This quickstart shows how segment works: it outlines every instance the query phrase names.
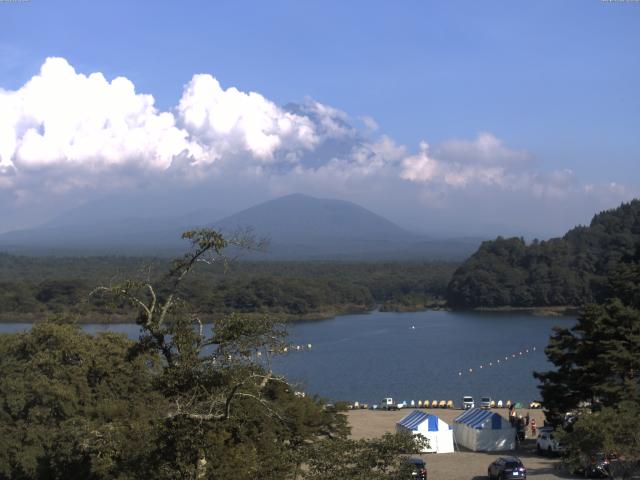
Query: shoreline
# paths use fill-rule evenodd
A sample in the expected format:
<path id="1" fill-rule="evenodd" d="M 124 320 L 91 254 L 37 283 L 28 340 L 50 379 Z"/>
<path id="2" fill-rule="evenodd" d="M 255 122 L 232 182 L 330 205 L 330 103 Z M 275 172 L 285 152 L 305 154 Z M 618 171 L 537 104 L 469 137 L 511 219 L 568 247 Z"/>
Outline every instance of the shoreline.
<path id="1" fill-rule="evenodd" d="M 525 313 L 529 313 L 536 316 L 554 316 L 577 315 L 580 311 L 582 307 L 576 306 L 566 305 L 564 306 L 549 306 L 527 307 L 514 307 L 510 306 L 496 307 L 477 307 L 470 310 L 473 311 L 478 312 L 499 313 L 513 313 L 518 312 Z"/>
<path id="2" fill-rule="evenodd" d="M 287 313 L 266 313 L 258 312 L 240 313 L 240 315 L 251 317 L 280 318 L 284 324 L 290 323 L 311 322 L 329 320 L 339 316 L 368 314 L 378 311 L 386 313 L 405 313 L 431 311 L 466 311 L 463 309 L 451 308 L 440 302 L 435 302 L 428 305 L 394 305 L 395 308 L 390 308 L 384 304 L 377 304 L 373 306 L 353 305 L 348 305 L 341 308 L 330 309 L 298 315 Z M 581 307 L 571 306 L 553 306 L 551 307 L 478 307 L 465 310 L 479 313 L 528 313 L 535 316 L 554 316 L 577 315 Z M 68 314 L 69 323 L 86 324 L 135 324 L 135 312 L 130 315 L 120 314 L 105 314 L 94 313 L 81 315 Z M 17 313 L 5 312 L 0 315 L 0 324 L 14 323 L 35 324 L 57 316 L 65 317 L 65 313 Z M 227 315 L 226 313 L 200 315 L 204 324 L 211 324 L 216 317 Z"/>
<path id="3" fill-rule="evenodd" d="M 96 313 L 82 315 L 51 313 L 44 312 L 42 313 L 0 313 L 0 324 L 16 323 L 21 324 L 33 324 L 42 322 L 59 316 L 69 323 L 114 325 L 119 324 L 136 324 L 136 314 L 125 315 L 115 314 L 108 315 Z M 327 320 L 340 316 L 358 314 L 367 314 L 377 311 L 377 306 L 373 308 L 352 305 L 345 308 L 319 311 L 301 315 L 257 312 L 241 313 L 239 315 L 250 317 L 278 318 L 282 319 L 282 323 L 288 323 L 307 322 Z M 211 324 L 217 318 L 228 314 L 223 312 L 218 314 L 205 314 L 200 316 L 204 324 Z"/>

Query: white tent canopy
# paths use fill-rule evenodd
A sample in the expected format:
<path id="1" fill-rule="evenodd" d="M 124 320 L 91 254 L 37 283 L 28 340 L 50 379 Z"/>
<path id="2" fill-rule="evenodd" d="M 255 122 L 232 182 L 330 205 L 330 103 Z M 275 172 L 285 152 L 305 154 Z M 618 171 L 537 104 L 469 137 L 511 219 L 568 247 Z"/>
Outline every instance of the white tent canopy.
<path id="1" fill-rule="evenodd" d="M 429 447 L 423 450 L 423 452 L 450 453 L 454 451 L 453 442 L 453 433 L 450 426 L 445 422 L 435 415 L 415 410 L 396 423 L 396 432 L 407 431 L 416 434 L 421 434 L 429 440 Z"/>
<path id="2" fill-rule="evenodd" d="M 498 414 L 488 410 L 476 409 L 470 409 L 465 412 L 454 419 L 453 432 L 457 443 L 473 451 L 498 451 L 511 450 L 515 449 L 516 435 L 516 430 L 505 418 Z"/>

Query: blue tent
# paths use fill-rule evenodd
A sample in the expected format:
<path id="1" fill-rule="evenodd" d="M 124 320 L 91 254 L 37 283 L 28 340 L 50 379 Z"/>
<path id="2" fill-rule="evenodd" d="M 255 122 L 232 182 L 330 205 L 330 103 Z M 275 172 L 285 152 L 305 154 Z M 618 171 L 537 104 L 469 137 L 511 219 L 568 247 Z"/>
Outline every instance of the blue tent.
<path id="1" fill-rule="evenodd" d="M 466 411 L 454 419 L 454 435 L 457 443 L 473 451 L 489 451 L 512 450 L 515 448 L 515 439 L 516 431 L 505 418 L 498 414 L 489 410 L 477 409 L 471 409 Z"/>
<path id="2" fill-rule="evenodd" d="M 429 442 L 429 447 L 424 450 L 424 452 L 449 453 L 454 451 L 453 446 L 453 433 L 451 427 L 445 422 L 435 415 L 417 410 L 415 410 L 396 423 L 396 431 L 408 431 L 414 434 L 419 434 L 427 438 Z"/>
<path id="3" fill-rule="evenodd" d="M 489 410 L 477 409 L 469 409 L 454 419 L 454 421 L 468 426 L 472 428 L 482 429 L 485 428 L 490 428 L 493 430 L 498 430 L 502 429 L 502 424 L 507 421 L 500 415 Z"/>
<path id="4" fill-rule="evenodd" d="M 438 431 L 438 422 L 439 418 L 437 416 L 416 410 L 414 411 L 396 423 L 405 427 L 413 431 L 417 431 L 419 426 L 426 421 L 427 423 L 427 431 Z"/>

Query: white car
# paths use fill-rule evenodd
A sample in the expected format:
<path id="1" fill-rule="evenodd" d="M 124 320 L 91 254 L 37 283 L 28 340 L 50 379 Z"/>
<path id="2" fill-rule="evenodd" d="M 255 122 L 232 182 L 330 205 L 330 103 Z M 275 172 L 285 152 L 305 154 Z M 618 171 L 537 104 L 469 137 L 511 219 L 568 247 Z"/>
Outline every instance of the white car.
<path id="1" fill-rule="evenodd" d="M 462 403 L 463 410 L 464 409 L 471 409 L 475 407 L 475 405 L 473 397 L 469 396 L 463 396 Z"/>
<path id="2" fill-rule="evenodd" d="M 557 454 L 562 453 L 565 449 L 563 445 L 555 438 L 553 431 L 541 431 L 538 436 L 536 442 L 536 449 L 539 454 Z"/>

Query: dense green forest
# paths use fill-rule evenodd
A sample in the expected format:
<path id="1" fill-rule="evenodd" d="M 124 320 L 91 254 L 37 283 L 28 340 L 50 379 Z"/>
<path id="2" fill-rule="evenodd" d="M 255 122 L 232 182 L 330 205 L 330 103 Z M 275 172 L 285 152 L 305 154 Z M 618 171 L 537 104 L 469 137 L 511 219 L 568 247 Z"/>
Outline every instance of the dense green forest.
<path id="1" fill-rule="evenodd" d="M 383 310 L 413 310 L 443 303 L 446 287 L 457 264 L 444 262 L 386 263 L 312 262 L 245 262 L 241 260 L 231 262 L 227 270 L 221 265 L 204 265 L 181 286 L 181 295 L 206 316 L 235 312 L 279 315 L 285 318 L 320 318 L 342 313 L 367 311 L 379 304 Z M 112 304 L 90 294 L 96 286 L 110 284 L 126 278 L 159 278 L 169 270 L 168 260 L 159 258 L 107 257 L 31 257 L 0 254 L 0 320 L 38 320 L 53 314 L 69 314 L 81 321 L 116 321 L 129 319 L 129 307 L 125 304 Z"/>
<path id="2" fill-rule="evenodd" d="M 615 209 L 595 215 L 589 226 L 579 226 L 571 230 L 562 237 L 528 244 L 521 238 L 499 238 L 484 243 L 455 273 L 447 289 L 447 303 L 454 307 L 501 307 L 576 306 L 602 299 L 607 276 L 611 274 L 621 261 L 634 255 L 640 244 L 640 200 L 634 200 Z"/>

